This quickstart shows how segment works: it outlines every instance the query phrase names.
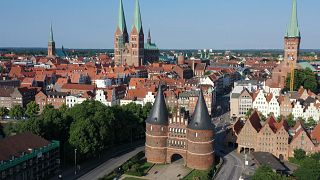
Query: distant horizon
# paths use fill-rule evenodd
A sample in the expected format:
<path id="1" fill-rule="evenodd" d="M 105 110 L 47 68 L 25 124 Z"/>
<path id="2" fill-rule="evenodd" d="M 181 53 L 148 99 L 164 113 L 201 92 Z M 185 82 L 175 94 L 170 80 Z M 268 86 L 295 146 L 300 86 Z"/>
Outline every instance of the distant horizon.
<path id="1" fill-rule="evenodd" d="M 235 49 L 239 50 L 256 49 L 282 49 L 284 45 L 284 36 L 291 14 L 292 0 L 271 0 L 267 1 L 245 0 L 241 1 L 231 0 L 227 2 L 207 0 L 198 1 L 188 0 L 182 2 L 169 0 L 156 1 L 146 0 L 140 0 L 143 28 L 146 36 L 149 28 L 153 39 L 160 49 L 213 49 L 230 50 Z M 47 2 L 39 0 L 31 1 L 5 1 L 1 3 L 3 8 L 0 14 L 2 27 L 0 29 L 0 47 L 46 47 L 49 35 L 50 24 L 52 21 L 56 48 L 62 45 L 69 49 L 113 49 L 114 34 L 118 17 L 119 0 L 98 0 L 94 2 L 81 0 L 74 2 L 59 0 L 52 2 Z M 315 23 L 320 15 L 319 7 L 320 1 L 316 0 L 310 0 L 306 1 L 298 0 L 298 16 L 302 39 L 301 44 L 301 49 L 319 49 L 320 33 L 316 30 L 320 28 L 319 23 Z M 127 25 L 129 34 L 132 26 L 134 1 L 130 0 L 123 0 Z"/>
<path id="2" fill-rule="evenodd" d="M 284 51 L 284 49 L 211 49 L 214 51 L 251 51 L 249 50 L 256 51 L 262 51 L 266 50 L 275 51 Z M 64 47 L 64 49 L 69 50 L 114 50 L 114 48 L 72 48 Z M 2 49 L 40 49 L 47 50 L 47 47 L 0 47 L 0 51 Z M 174 48 L 170 49 L 158 49 L 161 51 L 178 50 L 176 51 L 182 50 L 189 51 L 194 50 L 192 51 L 205 50 L 210 50 L 210 48 L 204 49 L 183 49 Z M 319 49 L 302 49 L 300 48 L 301 51 L 320 51 L 320 47 Z M 62 47 L 56 47 L 56 49 L 62 49 Z"/>

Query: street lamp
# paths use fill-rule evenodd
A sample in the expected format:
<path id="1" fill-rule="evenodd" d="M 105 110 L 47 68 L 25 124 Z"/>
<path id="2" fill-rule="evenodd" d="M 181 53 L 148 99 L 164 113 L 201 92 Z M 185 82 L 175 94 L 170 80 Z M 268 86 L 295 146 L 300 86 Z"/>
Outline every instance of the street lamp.
<path id="1" fill-rule="evenodd" d="M 75 155 L 75 176 L 77 173 L 77 161 L 76 163 L 77 158 L 76 160 L 77 157 L 76 152 L 77 154 L 77 149 L 74 149 Z"/>

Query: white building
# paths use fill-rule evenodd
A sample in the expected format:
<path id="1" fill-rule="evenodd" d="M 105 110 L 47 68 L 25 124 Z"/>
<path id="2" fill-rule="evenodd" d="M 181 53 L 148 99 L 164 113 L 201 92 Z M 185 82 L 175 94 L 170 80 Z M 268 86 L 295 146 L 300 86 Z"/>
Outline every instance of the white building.
<path id="1" fill-rule="evenodd" d="M 70 96 L 66 96 L 66 106 L 70 108 L 74 107 L 75 105 L 80 104 L 88 99 L 86 98 L 85 98 L 80 95 L 68 95 Z"/>
<path id="2" fill-rule="evenodd" d="M 152 104 L 154 103 L 155 99 L 155 95 L 151 92 L 147 92 L 146 96 L 147 97 L 143 98 L 144 105 L 149 102 Z"/>
<path id="3" fill-rule="evenodd" d="M 114 90 L 113 88 L 112 93 L 109 93 L 103 89 L 98 89 L 96 92 L 95 100 L 101 102 L 101 103 L 106 105 L 107 106 L 111 106 L 118 105 L 120 104 L 120 100 L 117 100 L 115 94 Z"/>
<path id="4" fill-rule="evenodd" d="M 301 101 L 296 101 L 294 104 L 294 106 L 292 110 L 292 115 L 293 115 L 295 120 L 296 120 L 301 117 L 302 119 L 304 116 L 304 109 L 301 103 L 299 102 Z"/>
<path id="5" fill-rule="evenodd" d="M 276 118 L 280 116 L 280 105 L 275 95 L 270 94 L 269 96 L 273 96 L 272 97 L 268 104 L 268 114 L 273 113 L 274 117 L 276 117 Z"/>
<path id="6" fill-rule="evenodd" d="M 258 110 L 260 112 L 265 116 L 267 117 L 268 113 L 268 103 L 263 91 L 264 90 L 259 90 L 257 96 L 254 98 L 253 103 L 253 108 Z"/>
<path id="7" fill-rule="evenodd" d="M 99 79 L 95 80 L 95 85 L 96 83 L 97 88 L 106 88 L 110 86 L 112 86 L 112 80 L 107 78 L 105 79 Z"/>
<path id="8" fill-rule="evenodd" d="M 311 118 L 318 122 L 320 117 L 320 113 L 319 108 L 316 107 L 314 103 L 310 103 L 310 104 L 306 109 L 304 113 L 304 118 L 306 121 L 310 118 Z"/>

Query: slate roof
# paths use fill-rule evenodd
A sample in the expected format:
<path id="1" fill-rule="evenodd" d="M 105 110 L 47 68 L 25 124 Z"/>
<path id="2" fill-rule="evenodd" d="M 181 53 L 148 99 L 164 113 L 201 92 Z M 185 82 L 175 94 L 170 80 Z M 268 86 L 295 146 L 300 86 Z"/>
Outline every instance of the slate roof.
<path id="1" fill-rule="evenodd" d="M 158 91 L 158 92 L 153 106 L 150 114 L 146 121 L 148 124 L 157 125 L 168 125 L 168 113 L 166 104 L 162 89 L 160 84 Z"/>
<path id="2" fill-rule="evenodd" d="M 254 152 L 253 155 L 254 157 L 260 165 L 265 165 L 270 166 L 273 170 L 280 171 L 286 171 L 287 169 L 286 167 L 279 162 L 279 160 L 270 153 L 266 152 Z"/>

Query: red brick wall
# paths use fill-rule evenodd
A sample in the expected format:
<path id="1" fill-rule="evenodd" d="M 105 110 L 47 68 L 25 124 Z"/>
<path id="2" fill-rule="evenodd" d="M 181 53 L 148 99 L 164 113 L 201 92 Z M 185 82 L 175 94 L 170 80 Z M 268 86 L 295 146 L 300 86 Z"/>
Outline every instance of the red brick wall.
<path id="1" fill-rule="evenodd" d="M 213 147 L 214 143 L 213 139 L 214 135 L 214 132 L 209 130 L 210 131 L 199 131 L 188 129 L 187 135 L 188 141 L 187 165 L 189 167 L 201 170 L 205 170 L 210 168 L 213 165 L 214 161 L 214 152 L 213 154 L 214 149 Z"/>
<path id="2" fill-rule="evenodd" d="M 148 162 L 160 164 L 165 164 L 166 162 L 167 152 L 166 146 L 167 148 L 167 133 L 168 127 L 166 126 L 155 125 L 151 125 L 147 123 L 146 126 L 146 157 Z"/>

